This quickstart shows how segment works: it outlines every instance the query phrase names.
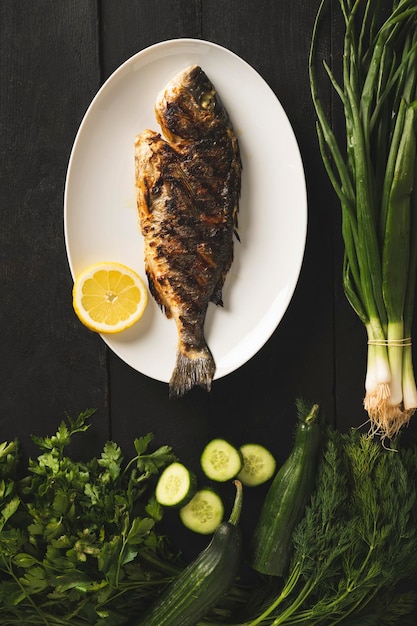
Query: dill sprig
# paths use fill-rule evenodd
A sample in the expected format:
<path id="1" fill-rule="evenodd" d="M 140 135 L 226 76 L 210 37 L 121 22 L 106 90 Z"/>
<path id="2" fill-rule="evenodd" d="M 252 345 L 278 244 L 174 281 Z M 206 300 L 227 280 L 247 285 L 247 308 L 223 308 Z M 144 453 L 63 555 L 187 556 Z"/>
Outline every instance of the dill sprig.
<path id="1" fill-rule="evenodd" d="M 417 453 L 388 451 L 378 442 L 353 430 L 345 436 L 330 432 L 328 444 L 319 473 L 317 490 L 304 519 L 295 532 L 293 568 L 301 566 L 295 599 L 293 594 L 287 598 L 287 605 L 270 623 L 276 626 L 280 624 L 340 624 L 364 611 L 369 603 L 388 592 L 402 579 L 415 574 L 417 567 L 416 487 L 413 479 L 417 462 Z M 410 607 L 398 605 L 395 612 L 396 618 Z M 391 623 L 388 615 L 380 617 L 379 625 Z"/>
<path id="2" fill-rule="evenodd" d="M 293 554 L 288 576 L 283 583 L 277 578 L 263 579 L 257 590 L 250 592 L 248 601 L 244 609 L 239 611 L 239 626 L 288 626 L 298 624 L 313 626 L 332 626 L 339 624 L 346 626 L 386 626 L 415 623 L 410 616 L 416 600 L 416 592 L 401 590 L 398 584 L 417 575 L 417 447 L 403 448 L 398 444 L 396 451 L 386 449 L 381 442 L 353 430 L 345 434 L 328 429 L 317 477 L 317 486 L 303 518 L 293 533 Z"/>

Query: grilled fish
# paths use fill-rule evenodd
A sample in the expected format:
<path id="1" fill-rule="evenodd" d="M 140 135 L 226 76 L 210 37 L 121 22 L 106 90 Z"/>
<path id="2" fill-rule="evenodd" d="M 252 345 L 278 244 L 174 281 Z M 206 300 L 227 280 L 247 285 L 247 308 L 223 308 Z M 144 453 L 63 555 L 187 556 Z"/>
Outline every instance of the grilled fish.
<path id="1" fill-rule="evenodd" d="M 178 344 L 176 362 L 170 382 L 170 396 L 180 396 L 196 385 L 210 390 L 216 367 L 215 362 L 204 336 L 204 324 L 209 301 L 222 306 L 222 288 L 233 259 L 234 234 L 237 238 L 237 220 L 241 181 L 241 162 L 238 143 L 227 113 L 213 85 L 199 66 L 192 66 L 182 71 L 170 81 L 158 96 L 155 105 L 155 115 L 163 134 L 147 129 L 135 138 L 135 167 L 137 204 L 145 247 L 145 268 L 151 293 L 167 317 L 175 320 L 178 333 Z"/>

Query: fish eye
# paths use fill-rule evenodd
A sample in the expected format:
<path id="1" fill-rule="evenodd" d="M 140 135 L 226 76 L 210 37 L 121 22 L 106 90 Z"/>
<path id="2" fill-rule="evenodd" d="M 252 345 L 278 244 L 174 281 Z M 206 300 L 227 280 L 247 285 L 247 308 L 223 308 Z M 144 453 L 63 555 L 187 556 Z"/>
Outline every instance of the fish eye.
<path id="1" fill-rule="evenodd" d="M 215 101 L 215 97 L 213 92 L 208 92 L 204 94 L 203 94 L 200 100 L 200 105 L 202 109 L 206 110 L 211 109 L 214 107 Z"/>

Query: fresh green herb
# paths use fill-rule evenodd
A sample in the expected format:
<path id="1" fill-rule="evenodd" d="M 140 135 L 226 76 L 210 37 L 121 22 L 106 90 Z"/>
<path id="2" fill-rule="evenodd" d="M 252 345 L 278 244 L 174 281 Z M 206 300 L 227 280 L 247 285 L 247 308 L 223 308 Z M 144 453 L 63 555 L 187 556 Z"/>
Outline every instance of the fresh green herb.
<path id="1" fill-rule="evenodd" d="M 310 57 L 310 78 L 312 95 L 318 119 L 317 128 L 320 149 L 329 178 L 340 200 L 342 212 L 342 231 L 345 248 L 344 271 L 344 288 L 347 298 L 366 328 L 368 345 L 365 405 L 370 418 L 371 431 L 391 439 L 410 418 L 417 406 L 417 392 L 412 361 L 411 332 L 417 263 L 417 191 L 416 186 L 417 46 L 417 6 L 415 0 L 391 0 L 385 3 L 374 0 L 338 0 L 345 22 L 342 77 L 342 86 L 325 62 L 324 65 L 331 82 L 342 103 L 345 120 L 344 148 L 339 146 L 320 100 L 316 67 L 320 19 L 329 0 L 322 0 L 314 29 Z"/>
<path id="2" fill-rule="evenodd" d="M 75 434 L 87 430 L 92 411 L 87 411 L 74 420 L 67 418 L 52 437 L 33 437 L 41 452 L 36 460 L 29 460 L 29 473 L 22 478 L 19 447 L 16 441 L 0 444 L 0 625 L 61 626 L 65 624 L 115 626 L 129 623 L 143 614 L 164 589 L 184 571 L 185 565 L 157 529 L 163 510 L 155 499 L 155 488 L 162 470 L 176 459 L 167 445 L 150 452 L 152 434 L 134 440 L 136 456 L 126 463 L 120 446 L 113 442 L 106 443 L 100 457 L 85 462 L 72 460 L 66 452 Z M 326 626 L 341 624 L 346 626 L 412 624 L 408 619 L 416 600 L 415 583 L 412 591 L 399 591 L 398 584 L 417 575 L 417 450 L 415 446 L 403 447 L 396 441 L 396 451 L 386 449 L 380 440 L 361 435 L 355 429 L 345 435 L 328 428 L 318 466 L 316 488 L 302 518 L 292 534 L 289 571 L 285 577 L 258 577 L 259 583 L 247 589 L 236 584 L 199 625 L 239 622 L 239 626 L 289 626 L 295 624 Z"/>
<path id="3" fill-rule="evenodd" d="M 152 438 L 151 433 L 134 441 L 136 456 L 127 463 L 119 446 L 113 442 L 106 443 L 100 457 L 84 462 L 72 460 L 65 452 L 75 434 L 85 432 L 91 424 L 87 422 L 93 411 L 86 411 L 74 420 L 69 417 L 61 423 L 53 437 L 32 437 L 41 452 L 36 460 L 29 460 L 29 475 L 18 479 L 19 453 L 17 442 L 0 445 L 0 624 L 30 624 L 56 626 L 70 623 L 75 625 L 98 624 L 109 626 L 126 623 L 128 617 L 142 612 L 157 594 L 183 567 L 178 558 L 171 550 L 165 537 L 158 534 L 155 525 L 161 518 L 163 512 L 154 497 L 154 486 L 160 471 L 175 459 L 170 447 L 163 446 L 151 452 L 149 448 Z"/>
<path id="4" fill-rule="evenodd" d="M 379 441 L 360 434 L 354 430 L 344 435 L 329 429 L 326 446 L 319 465 L 316 490 L 302 520 L 295 529 L 292 539 L 292 559 L 288 575 L 283 582 L 274 577 L 263 578 L 258 588 L 249 592 L 247 603 L 240 612 L 239 626 L 288 626 L 296 624 L 320 626 L 372 624 L 378 626 L 416 623 L 407 619 L 414 605 L 417 593 L 399 591 L 397 584 L 417 574 L 417 449 L 386 450 Z M 199 626 L 207 625 L 211 621 L 203 621 Z"/>
<path id="5" fill-rule="evenodd" d="M 295 612 L 299 623 L 336 624 L 346 620 L 351 614 L 356 619 L 378 593 L 380 598 L 394 587 L 402 578 L 415 573 L 417 564 L 416 496 L 415 481 L 417 458 L 384 450 L 381 445 L 353 431 L 345 437 L 334 434 L 330 439 L 319 476 L 319 486 L 307 514 L 295 533 L 292 572 L 289 578 L 292 589 L 292 601 L 288 602 L 276 624 L 293 623 Z M 397 618 L 402 614 L 399 606 Z M 387 622 L 381 619 L 381 626 Z"/>

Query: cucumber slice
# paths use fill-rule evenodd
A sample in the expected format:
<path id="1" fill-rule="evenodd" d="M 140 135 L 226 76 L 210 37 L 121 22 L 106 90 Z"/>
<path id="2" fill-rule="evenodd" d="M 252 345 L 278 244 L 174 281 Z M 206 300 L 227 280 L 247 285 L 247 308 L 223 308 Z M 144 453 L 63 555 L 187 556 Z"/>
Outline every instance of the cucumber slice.
<path id="1" fill-rule="evenodd" d="M 273 476 L 276 468 L 276 460 L 269 450 L 259 444 L 248 443 L 241 446 L 240 451 L 243 456 L 243 466 L 237 477 L 245 486 L 257 486 L 267 481 Z"/>
<path id="2" fill-rule="evenodd" d="M 223 503 L 219 495 L 213 490 L 209 488 L 205 488 L 196 492 L 194 496 L 185 506 L 180 509 L 180 518 L 185 527 L 197 533 L 204 534 L 212 534 L 223 521 L 224 509 Z"/>
<path id="3" fill-rule="evenodd" d="M 194 495 L 196 491 L 197 481 L 195 474 L 179 462 L 174 462 L 166 467 L 160 476 L 155 491 L 156 500 L 162 505 L 168 507 L 179 507 L 185 505 Z"/>
<path id="4" fill-rule="evenodd" d="M 241 452 L 224 439 L 217 438 L 209 442 L 204 449 L 201 458 L 201 466 L 206 476 L 211 479 L 220 482 L 224 482 L 232 479 L 237 476 L 243 466 L 243 458 Z"/>

